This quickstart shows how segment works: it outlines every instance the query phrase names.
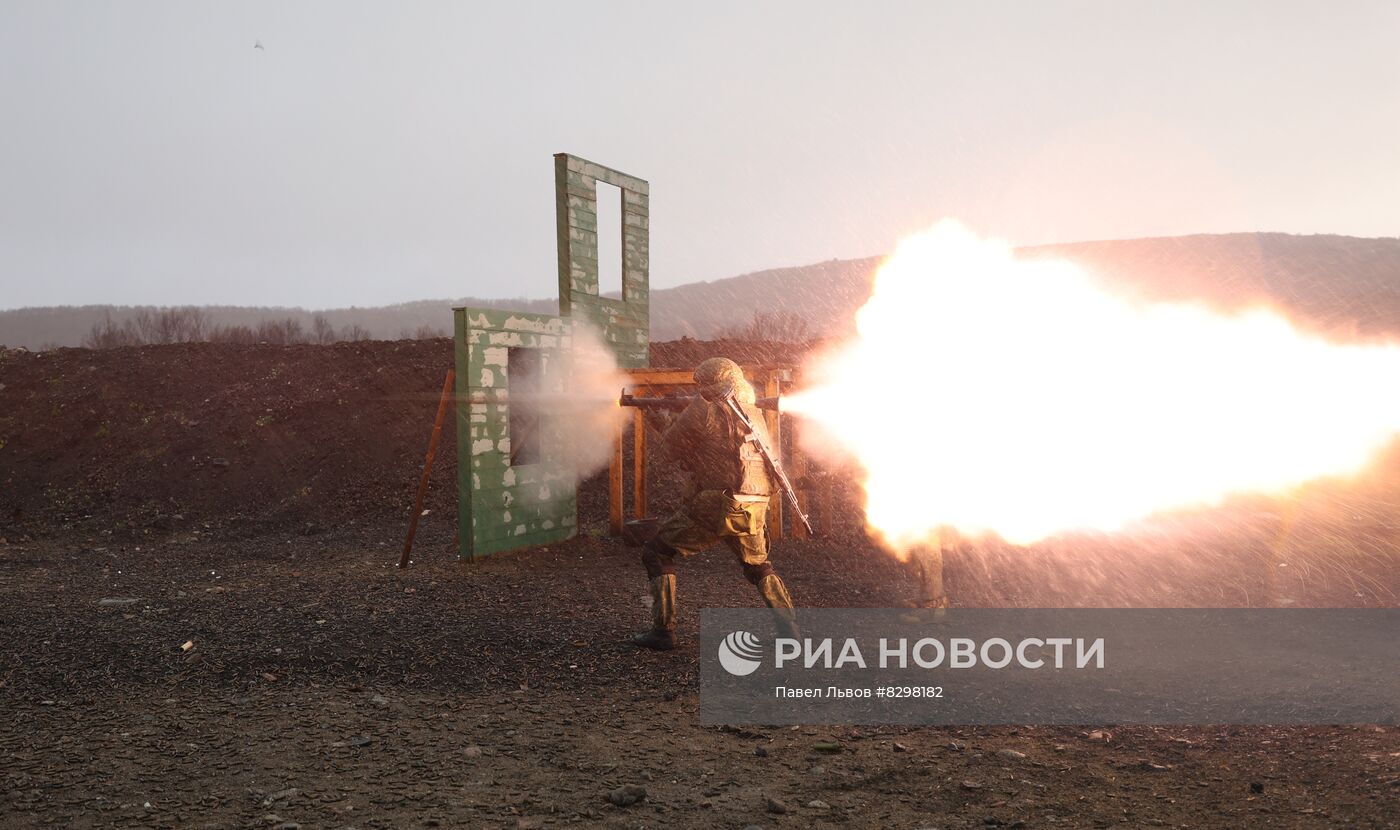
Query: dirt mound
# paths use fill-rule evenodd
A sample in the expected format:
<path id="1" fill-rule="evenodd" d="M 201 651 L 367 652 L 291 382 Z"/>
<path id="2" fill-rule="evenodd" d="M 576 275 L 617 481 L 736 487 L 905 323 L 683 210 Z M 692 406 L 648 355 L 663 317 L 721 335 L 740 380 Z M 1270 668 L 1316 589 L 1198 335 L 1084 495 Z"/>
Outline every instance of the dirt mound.
<path id="1" fill-rule="evenodd" d="M 452 359 L 449 340 L 277 347 L 194 344 L 106 350 L 64 349 L 42 354 L 6 352 L 0 362 L 0 482 L 0 520 L 29 533 L 78 525 L 126 531 L 208 523 L 325 524 L 406 511 L 405 498 L 418 472 L 444 374 Z M 454 436 L 448 430 L 439 481 L 450 481 Z M 452 489 L 438 486 L 432 494 L 433 509 L 448 509 Z"/>
<path id="2" fill-rule="evenodd" d="M 46 353 L 0 352 L 0 536 L 41 535 L 65 529 L 133 534 L 215 526 L 318 531 L 334 524 L 403 521 L 418 477 L 445 372 L 453 364 L 450 339 L 283 346 L 187 344 L 104 350 L 61 349 Z M 743 362 L 793 362 L 799 350 L 780 344 L 679 341 L 653 345 L 653 365 L 690 366 L 713 354 L 731 354 Z M 439 451 L 427 508 L 442 516 L 455 516 L 455 432 L 448 424 Z"/>

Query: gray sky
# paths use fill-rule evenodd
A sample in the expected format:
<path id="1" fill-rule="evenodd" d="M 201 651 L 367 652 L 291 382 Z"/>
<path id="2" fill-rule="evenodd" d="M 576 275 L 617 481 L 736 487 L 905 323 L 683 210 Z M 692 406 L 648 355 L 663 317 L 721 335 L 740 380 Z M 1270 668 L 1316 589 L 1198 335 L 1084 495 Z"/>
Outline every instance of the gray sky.
<path id="1" fill-rule="evenodd" d="M 663 287 L 766 268 L 885 253 L 899 237 L 947 215 L 1017 243 L 1257 230 L 1400 235 L 1400 3 L 1391 2 L 631 3 L 80 2 L 0 0 L 0 307 L 87 303 L 362 305 L 460 295 L 549 297 L 556 291 L 551 153 L 568 150 L 652 182 L 653 286 Z"/>

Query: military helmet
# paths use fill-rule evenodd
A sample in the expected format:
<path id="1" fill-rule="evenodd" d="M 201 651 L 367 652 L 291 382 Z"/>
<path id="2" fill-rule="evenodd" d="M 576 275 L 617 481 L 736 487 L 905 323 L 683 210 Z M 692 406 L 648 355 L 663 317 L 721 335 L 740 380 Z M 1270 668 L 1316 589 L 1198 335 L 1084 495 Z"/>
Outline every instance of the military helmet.
<path id="1" fill-rule="evenodd" d="M 719 401 L 733 396 L 741 390 L 746 384 L 742 371 L 738 364 L 728 358 L 714 357 L 701 362 L 692 375 L 700 390 L 701 396 L 708 401 Z"/>

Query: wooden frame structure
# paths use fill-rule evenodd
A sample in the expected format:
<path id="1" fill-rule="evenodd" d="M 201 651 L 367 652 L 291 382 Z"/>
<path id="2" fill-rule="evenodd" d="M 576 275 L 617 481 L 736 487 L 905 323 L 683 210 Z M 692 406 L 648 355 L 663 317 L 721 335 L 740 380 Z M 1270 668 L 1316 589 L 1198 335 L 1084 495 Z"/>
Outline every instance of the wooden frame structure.
<path id="1" fill-rule="evenodd" d="M 634 368 L 623 370 L 629 380 L 626 391 L 638 397 L 657 396 L 694 389 L 693 370 L 676 368 Z M 625 503 L 624 470 L 625 424 L 619 420 L 613 443 L 609 469 L 609 527 L 611 535 L 622 536 L 628 511 Z M 648 518 L 648 498 L 646 472 L 647 450 L 645 411 L 637 407 L 633 412 L 632 494 L 631 517 L 635 519 Z M 749 366 L 741 366 L 758 397 L 780 397 L 784 384 L 791 384 L 794 378 L 793 368 L 786 366 Z M 795 425 L 788 423 L 790 450 L 784 454 L 783 463 L 798 490 L 798 500 L 804 511 L 810 511 L 811 494 L 805 486 L 807 462 L 794 433 Z M 768 513 L 768 535 L 773 542 L 784 537 L 784 507 L 781 493 L 776 493 L 771 497 Z M 765 426 L 775 447 L 783 454 L 783 421 L 780 411 L 764 411 Z M 800 522 L 793 522 L 792 538 L 806 538 L 806 531 Z M 821 510 L 821 522 L 824 530 L 828 524 L 827 510 Z"/>

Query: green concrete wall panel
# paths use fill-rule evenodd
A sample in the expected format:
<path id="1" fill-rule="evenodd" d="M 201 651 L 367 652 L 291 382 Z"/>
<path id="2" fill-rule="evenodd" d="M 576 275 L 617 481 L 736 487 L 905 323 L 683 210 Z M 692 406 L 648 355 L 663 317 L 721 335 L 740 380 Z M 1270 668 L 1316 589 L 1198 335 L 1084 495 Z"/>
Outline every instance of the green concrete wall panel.
<path id="1" fill-rule="evenodd" d="M 561 314 L 596 328 L 616 355 L 620 365 L 627 368 L 645 367 L 649 360 L 649 183 L 636 177 L 575 156 L 560 154 L 555 156 L 557 233 Z M 597 182 L 616 185 L 622 192 L 622 239 L 601 240 L 601 244 L 622 245 L 622 298 L 600 298 L 598 268 Z"/>
<path id="2" fill-rule="evenodd" d="M 649 185 L 645 180 L 569 154 L 555 155 L 557 257 L 560 300 L 560 316 L 471 308 L 454 308 L 460 556 L 468 558 L 566 539 L 576 531 L 577 483 L 558 455 L 563 425 L 543 419 L 535 427 L 539 456 L 537 463 L 511 466 L 509 349 L 539 349 L 545 356 L 545 393 L 566 394 L 563 375 L 576 326 L 585 324 L 597 332 L 623 368 L 646 367 L 649 359 Z M 608 183 L 622 190 L 622 238 L 599 240 L 597 182 Z M 622 298 L 599 296 L 599 244 L 621 246 Z"/>
<path id="3" fill-rule="evenodd" d="M 459 487 L 459 556 L 470 558 L 530 545 L 546 544 L 573 536 L 576 525 L 576 484 L 561 464 L 556 428 L 539 429 L 539 461 L 524 465 L 511 466 L 510 401 L 510 348 L 526 348 L 540 351 L 539 394 L 565 394 L 565 365 L 572 345 L 572 322 L 557 316 L 472 308 L 454 309 Z"/>

